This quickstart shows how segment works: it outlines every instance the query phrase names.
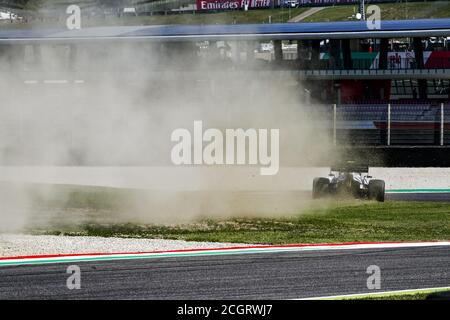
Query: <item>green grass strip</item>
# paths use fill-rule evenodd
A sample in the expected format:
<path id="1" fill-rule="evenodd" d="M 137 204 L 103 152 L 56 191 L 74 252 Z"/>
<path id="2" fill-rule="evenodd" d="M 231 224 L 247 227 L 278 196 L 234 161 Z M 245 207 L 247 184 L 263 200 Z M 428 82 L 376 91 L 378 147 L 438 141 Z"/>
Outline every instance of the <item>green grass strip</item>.
<path id="1" fill-rule="evenodd" d="M 419 289 L 403 290 L 382 292 L 378 292 L 363 294 L 358 294 L 337 296 L 318 298 L 316 299 L 323 300 L 410 300 L 425 299 L 428 294 L 439 292 L 444 292 L 450 290 L 450 287 L 440 287 L 438 288 L 429 288 Z"/>

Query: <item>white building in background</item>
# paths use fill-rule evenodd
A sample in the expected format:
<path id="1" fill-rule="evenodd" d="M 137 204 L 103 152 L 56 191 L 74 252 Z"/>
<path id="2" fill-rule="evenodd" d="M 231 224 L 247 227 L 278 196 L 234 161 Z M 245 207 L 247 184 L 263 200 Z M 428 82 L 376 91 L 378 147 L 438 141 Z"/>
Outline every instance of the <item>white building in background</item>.
<path id="1" fill-rule="evenodd" d="M 123 15 L 133 16 L 137 16 L 138 15 L 136 9 L 137 8 L 131 7 L 127 7 L 123 9 Z"/>
<path id="2" fill-rule="evenodd" d="M 18 18 L 16 14 L 9 12 L 0 12 L 0 20 L 16 20 Z"/>

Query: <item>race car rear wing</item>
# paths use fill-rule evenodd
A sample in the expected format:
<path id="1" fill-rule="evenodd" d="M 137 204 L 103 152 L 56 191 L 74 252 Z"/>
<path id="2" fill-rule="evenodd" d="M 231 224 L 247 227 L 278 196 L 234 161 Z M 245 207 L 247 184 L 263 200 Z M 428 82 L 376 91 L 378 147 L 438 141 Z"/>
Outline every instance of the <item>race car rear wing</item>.
<path id="1" fill-rule="evenodd" d="M 358 164 L 350 161 L 348 162 L 331 167 L 331 171 L 342 172 L 351 172 L 368 173 L 369 169 L 369 167 L 368 165 L 364 165 Z"/>

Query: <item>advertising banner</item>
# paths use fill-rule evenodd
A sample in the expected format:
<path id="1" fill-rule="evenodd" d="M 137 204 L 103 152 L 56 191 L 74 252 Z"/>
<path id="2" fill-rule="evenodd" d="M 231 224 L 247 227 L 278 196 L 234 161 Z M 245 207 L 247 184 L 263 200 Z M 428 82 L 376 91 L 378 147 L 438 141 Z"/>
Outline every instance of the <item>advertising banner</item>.
<path id="1" fill-rule="evenodd" d="M 247 3 L 249 9 L 254 8 L 266 8 L 271 6 L 271 0 L 197 0 L 197 10 L 220 10 L 239 9 L 244 8 Z"/>
<path id="2" fill-rule="evenodd" d="M 243 9 L 247 5 L 249 9 L 256 8 L 267 8 L 272 7 L 272 0 L 197 0 L 197 10 L 222 10 L 239 9 Z M 355 4 L 359 3 L 359 0 L 295 0 L 297 6 L 306 6 L 310 5 L 312 6 L 316 5 L 323 6 L 343 4 Z M 288 0 L 274 0 L 274 7 L 279 7 L 284 5 Z M 370 3 L 387 2 L 395 2 L 392 0 L 390 1 L 386 0 L 371 0 Z"/>

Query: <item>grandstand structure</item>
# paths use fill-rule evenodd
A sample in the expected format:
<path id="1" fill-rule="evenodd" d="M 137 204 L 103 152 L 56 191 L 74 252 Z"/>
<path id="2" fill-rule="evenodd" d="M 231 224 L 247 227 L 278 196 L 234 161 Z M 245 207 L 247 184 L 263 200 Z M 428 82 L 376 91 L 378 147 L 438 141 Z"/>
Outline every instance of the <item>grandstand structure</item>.
<path id="1" fill-rule="evenodd" d="M 208 64 L 212 69 L 230 72 L 243 72 L 272 81 L 279 79 L 295 79 L 306 103 L 322 107 L 324 117 L 328 122 L 330 131 L 337 146 L 342 147 L 381 149 L 393 159 L 401 154 L 403 159 L 411 159 L 410 154 L 417 154 L 417 148 L 427 148 L 427 157 L 435 152 L 442 152 L 450 146 L 450 52 L 447 39 L 450 35 L 450 19 L 382 21 L 380 29 L 370 29 L 365 21 L 322 23 L 305 23 L 242 25 L 106 27 L 75 30 L 0 30 L 0 58 L 4 61 L 14 61 L 15 65 L 4 64 L 3 68 L 13 69 L 17 81 L 39 77 L 39 70 L 33 70 L 33 66 L 39 65 L 40 52 L 44 47 L 61 48 L 67 57 L 66 69 L 78 78 L 93 79 L 96 75 L 89 74 L 93 66 L 77 64 L 82 55 L 89 55 L 89 50 L 101 47 L 104 60 L 119 47 L 129 47 L 164 59 L 165 63 L 182 61 L 178 78 L 182 78 L 186 81 L 195 81 L 205 77 L 205 73 L 196 71 L 196 66 Z M 164 65 L 151 59 L 145 68 L 121 65 L 124 74 L 128 71 L 160 74 L 166 76 L 159 66 Z M 16 65 L 19 56 L 23 57 L 24 64 Z"/>

